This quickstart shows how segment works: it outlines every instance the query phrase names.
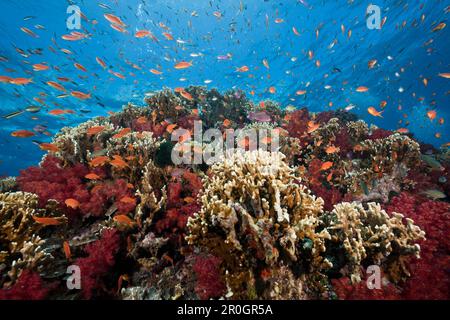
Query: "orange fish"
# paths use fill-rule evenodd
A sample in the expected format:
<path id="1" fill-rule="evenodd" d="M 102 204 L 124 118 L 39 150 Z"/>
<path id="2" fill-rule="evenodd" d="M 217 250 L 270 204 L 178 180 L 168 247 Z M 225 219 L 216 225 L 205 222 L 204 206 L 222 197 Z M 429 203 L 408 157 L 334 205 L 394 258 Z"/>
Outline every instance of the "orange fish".
<path id="1" fill-rule="evenodd" d="M 150 69 L 150 72 L 156 75 L 158 75 L 162 74 L 162 72 L 158 70 L 154 69 Z"/>
<path id="2" fill-rule="evenodd" d="M 118 17 L 114 15 L 110 14 L 104 14 L 105 19 L 106 19 L 113 24 L 115 24 L 123 27 L 126 26 L 122 20 Z"/>
<path id="3" fill-rule="evenodd" d="M 113 220 L 118 223 L 120 224 L 124 224 L 128 226 L 133 226 L 135 223 L 135 221 L 130 218 L 126 215 L 120 214 L 122 215 L 118 215 L 114 216 Z"/>
<path id="4" fill-rule="evenodd" d="M 93 158 L 90 162 L 90 166 L 94 167 L 101 166 L 105 165 L 110 159 L 106 156 L 100 156 Z"/>
<path id="5" fill-rule="evenodd" d="M 121 26 L 116 24 L 110 24 L 111 28 L 113 28 L 113 29 L 122 33 L 128 32 Z"/>
<path id="6" fill-rule="evenodd" d="M 40 149 L 46 151 L 55 152 L 55 153 L 60 151 L 60 150 L 56 145 L 49 143 L 43 143 L 39 144 Z"/>
<path id="7" fill-rule="evenodd" d="M 382 117 L 382 115 L 383 111 L 378 111 L 373 107 L 369 107 L 367 110 L 369 114 L 373 115 L 371 116 Z"/>
<path id="8" fill-rule="evenodd" d="M 50 217 L 40 217 L 32 216 L 33 219 L 36 223 L 48 226 L 53 225 L 59 225 L 62 223 L 61 219 L 54 218 Z"/>
<path id="9" fill-rule="evenodd" d="M 8 76 L 0 76 L 0 83 L 10 83 L 11 79 L 12 80 L 14 79 Z"/>
<path id="10" fill-rule="evenodd" d="M 176 69 L 184 69 L 188 68 L 192 66 L 192 62 L 190 62 L 182 61 L 178 63 L 173 67 Z"/>
<path id="11" fill-rule="evenodd" d="M 125 79 L 126 77 L 122 74 L 118 72 L 115 72 L 110 70 L 110 73 L 117 77 L 121 79 Z"/>
<path id="12" fill-rule="evenodd" d="M 31 78 L 24 78 L 20 77 L 18 78 L 14 78 L 8 82 L 15 85 L 26 85 L 32 82 L 33 82 Z"/>
<path id="13" fill-rule="evenodd" d="M 100 176 L 94 173 L 90 173 L 86 175 L 85 174 L 85 178 L 89 180 L 100 180 L 101 178 Z"/>
<path id="14" fill-rule="evenodd" d="M 74 63 L 75 68 L 76 68 L 84 72 L 87 72 L 87 69 L 82 65 L 78 63 Z"/>
<path id="15" fill-rule="evenodd" d="M 34 64 L 33 66 L 33 70 L 36 71 L 41 71 L 48 70 L 49 68 L 49 66 L 44 64 Z"/>
<path id="16" fill-rule="evenodd" d="M 302 95 L 306 94 L 306 90 L 298 90 L 297 92 L 296 90 L 296 95 Z"/>
<path id="17" fill-rule="evenodd" d="M 171 124 L 166 127 L 166 131 L 170 134 L 172 133 L 177 126 L 177 124 Z"/>
<path id="18" fill-rule="evenodd" d="M 26 138 L 30 137 L 35 136 L 35 133 L 32 132 L 27 130 L 19 130 L 11 133 L 11 136 L 14 137 L 22 138 Z"/>
<path id="19" fill-rule="evenodd" d="M 283 23 L 285 21 L 283 19 L 279 18 L 278 18 L 273 21 L 278 24 L 280 23 Z"/>
<path id="20" fill-rule="evenodd" d="M 450 73 L 439 73 L 438 75 L 441 77 L 445 78 L 450 79 Z"/>
<path id="21" fill-rule="evenodd" d="M 65 255 L 66 259 L 69 260 L 71 259 L 71 253 L 70 246 L 68 241 L 64 241 L 63 244 L 63 248 Z"/>
<path id="22" fill-rule="evenodd" d="M 427 112 L 427 116 L 432 122 L 435 119 L 437 114 L 435 110 L 431 110 Z"/>
<path id="23" fill-rule="evenodd" d="M 236 67 L 236 72 L 247 72 L 249 71 L 249 67 L 247 66 L 243 66 L 241 67 Z"/>
<path id="24" fill-rule="evenodd" d="M 364 86 L 360 86 L 356 88 L 356 92 L 367 92 L 369 89 L 366 87 Z"/>
<path id="25" fill-rule="evenodd" d="M 321 165 L 320 171 L 322 171 L 327 170 L 333 166 L 333 162 L 329 161 L 325 162 Z"/>
<path id="26" fill-rule="evenodd" d="M 24 27 L 19 28 L 25 33 L 35 38 L 38 38 L 39 36 L 29 29 L 25 27 Z"/>
<path id="27" fill-rule="evenodd" d="M 147 123 L 148 119 L 144 116 L 142 116 L 140 117 L 135 121 L 139 124 L 143 124 Z"/>
<path id="28" fill-rule="evenodd" d="M 308 124 L 308 128 L 307 132 L 310 133 L 311 133 L 317 130 L 320 126 L 320 124 L 313 123 L 315 122 L 313 121 L 309 121 Z"/>
<path id="29" fill-rule="evenodd" d="M 405 134 L 409 132 L 410 131 L 406 128 L 400 128 L 396 130 L 399 134 L 400 133 Z"/>
<path id="30" fill-rule="evenodd" d="M 128 165 L 123 159 L 120 155 L 114 155 L 112 160 L 110 162 L 111 165 L 117 168 L 123 168 L 128 166 Z"/>
<path id="31" fill-rule="evenodd" d="M 65 202 L 66 206 L 73 209 L 77 209 L 79 207 L 80 203 L 76 199 L 70 198 L 68 199 L 66 199 Z"/>
<path id="32" fill-rule="evenodd" d="M 65 110 L 59 109 L 54 109 L 48 112 L 51 115 L 56 115 L 54 116 L 65 114 L 75 114 L 75 112 L 74 111 L 69 109 Z"/>
<path id="33" fill-rule="evenodd" d="M 439 124 L 442 125 L 444 124 L 444 118 L 440 118 L 439 120 Z"/>
<path id="34" fill-rule="evenodd" d="M 92 126 L 94 127 L 90 127 L 87 131 L 87 134 L 88 136 L 95 135 L 103 131 L 105 127 L 103 126 Z"/>
<path id="35" fill-rule="evenodd" d="M 136 199 L 128 196 L 125 196 L 120 199 L 120 202 L 128 204 L 136 204 Z"/>
<path id="36" fill-rule="evenodd" d="M 229 126 L 230 128 L 231 123 L 232 122 L 228 119 L 225 119 L 223 122 L 223 126 L 228 128 Z"/>
<path id="37" fill-rule="evenodd" d="M 91 99 L 89 98 L 91 98 L 91 94 L 85 93 L 78 91 L 72 91 L 71 94 L 72 96 L 81 100 Z"/>
<path id="38" fill-rule="evenodd" d="M 380 108 L 385 108 L 387 104 L 387 101 L 384 100 L 380 102 Z"/>
<path id="39" fill-rule="evenodd" d="M 192 101 L 193 99 L 192 95 L 187 92 L 183 90 L 183 91 L 180 92 L 180 95 L 185 98 L 185 99 L 190 100 Z"/>
<path id="40" fill-rule="evenodd" d="M 123 137 L 129 133 L 131 132 L 131 128 L 125 128 L 121 130 L 116 134 L 111 137 L 114 139 L 118 139 Z"/>
<path id="41" fill-rule="evenodd" d="M 143 38 L 151 35 L 150 31 L 146 30 L 139 30 L 135 33 L 135 37 L 138 38 Z"/>
<path id="42" fill-rule="evenodd" d="M 164 37 L 166 37 L 167 40 L 174 40 L 173 36 L 171 34 L 167 33 L 163 33 Z"/>
<path id="43" fill-rule="evenodd" d="M 66 92 L 66 89 L 60 84 L 56 82 L 52 81 L 48 81 L 47 84 L 48 85 L 58 90 Z"/>
<path id="44" fill-rule="evenodd" d="M 370 69 L 374 68 L 377 63 L 377 60 L 375 59 L 371 60 L 368 62 L 368 68 Z"/>
<path id="45" fill-rule="evenodd" d="M 300 34 L 295 27 L 292 27 L 292 29 L 293 33 L 297 36 L 300 36 Z"/>
<path id="46" fill-rule="evenodd" d="M 272 86 L 269 88 L 269 92 L 272 94 L 274 94 L 276 92 L 276 88 Z"/>
<path id="47" fill-rule="evenodd" d="M 99 65 L 105 69 L 107 68 L 107 67 L 106 63 L 101 59 L 102 58 L 96 57 L 96 60 Z"/>
<path id="48" fill-rule="evenodd" d="M 340 151 L 340 148 L 335 146 L 328 146 L 325 150 L 326 153 L 328 154 L 332 154 Z"/>

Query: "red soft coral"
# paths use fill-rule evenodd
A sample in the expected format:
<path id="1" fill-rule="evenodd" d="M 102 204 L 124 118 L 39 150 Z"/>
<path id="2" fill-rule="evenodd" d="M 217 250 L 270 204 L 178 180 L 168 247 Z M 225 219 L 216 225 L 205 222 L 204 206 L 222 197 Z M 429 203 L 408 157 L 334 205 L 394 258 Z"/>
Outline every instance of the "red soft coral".
<path id="1" fill-rule="evenodd" d="M 197 281 L 195 289 L 196 294 L 202 299 L 206 300 L 212 298 L 218 298 L 224 293 L 226 288 L 221 275 L 220 269 L 221 259 L 214 256 L 211 255 L 207 256 L 197 256 L 193 268 L 193 269 L 197 276 Z"/>
<path id="2" fill-rule="evenodd" d="M 288 114 L 289 122 L 283 126 L 289 133 L 290 136 L 301 139 L 308 129 L 308 123 L 311 119 L 308 110 L 305 108 L 298 110 Z"/>
<path id="3" fill-rule="evenodd" d="M 81 273 L 81 286 L 82 294 L 85 299 L 91 299 L 95 294 L 99 293 L 104 285 L 103 279 L 115 264 L 115 259 L 120 247 L 120 239 L 119 232 L 115 229 L 107 229 L 103 231 L 101 239 L 98 240 L 86 246 L 85 250 L 88 255 L 87 257 L 77 259 L 75 265 L 79 265 Z"/>
<path id="4" fill-rule="evenodd" d="M 124 214 L 128 213 L 134 209 L 135 205 L 131 203 L 124 203 L 119 200 L 125 196 L 131 196 L 132 194 L 126 181 L 119 179 L 112 183 L 106 182 L 96 184 L 92 189 L 89 180 L 85 179 L 85 175 L 91 172 L 87 167 L 82 164 L 76 164 L 72 166 L 63 167 L 60 159 L 48 155 L 40 167 L 32 167 L 21 171 L 20 175 L 17 179 L 19 186 L 22 191 L 34 193 L 39 196 L 40 206 L 44 206 L 48 200 L 53 199 L 59 202 L 61 210 L 71 219 L 81 216 L 91 215 L 99 216 L 106 212 L 110 205 L 115 204 L 120 212 Z M 70 198 L 77 200 L 80 204 L 78 209 L 72 209 L 65 205 L 65 201 Z M 99 168 L 92 171 L 104 177 L 104 174 Z"/>
<path id="5" fill-rule="evenodd" d="M 41 300 L 46 299 L 50 291 L 56 286 L 47 284 L 42 280 L 39 274 L 29 270 L 24 270 L 14 285 L 10 288 L 0 290 L 0 300 Z"/>
<path id="6" fill-rule="evenodd" d="M 322 185 L 312 185 L 311 188 L 315 195 L 322 198 L 324 201 L 324 209 L 328 211 L 332 210 L 334 205 L 340 202 L 341 202 L 343 197 L 341 193 L 337 188 L 331 187 L 329 189 Z"/>
<path id="7" fill-rule="evenodd" d="M 368 139 L 373 140 L 381 139 L 386 138 L 393 134 L 393 132 L 389 130 L 381 129 L 383 128 L 376 128 L 378 129 L 374 129 L 370 135 L 369 134 Z"/>
<path id="8" fill-rule="evenodd" d="M 401 299 L 398 289 L 394 286 L 392 284 L 384 285 L 379 289 L 369 289 L 365 280 L 352 284 L 347 276 L 339 279 L 333 279 L 332 283 L 334 291 L 339 299 L 344 300 L 397 300 Z"/>
<path id="9" fill-rule="evenodd" d="M 399 212 L 411 219 L 426 232 L 426 240 L 420 242 L 421 250 L 421 259 L 411 259 L 408 267 L 411 273 L 411 278 L 409 278 L 403 286 L 403 291 L 402 296 L 406 299 L 450 299 L 450 260 L 449 256 L 450 248 L 450 235 L 448 231 L 450 227 L 450 206 L 447 202 L 432 201 L 417 195 L 414 195 L 403 192 L 398 196 L 393 198 L 391 202 L 385 209 L 389 212 Z"/>

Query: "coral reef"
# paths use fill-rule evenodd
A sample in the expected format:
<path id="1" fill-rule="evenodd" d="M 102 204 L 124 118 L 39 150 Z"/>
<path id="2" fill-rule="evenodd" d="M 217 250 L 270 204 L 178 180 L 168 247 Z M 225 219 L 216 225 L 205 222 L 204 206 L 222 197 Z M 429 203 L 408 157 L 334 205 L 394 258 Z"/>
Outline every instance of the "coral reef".
<path id="1" fill-rule="evenodd" d="M 216 90 L 193 86 L 147 93 L 144 106 L 128 104 L 119 112 L 93 119 L 72 128 L 65 127 L 55 136 L 47 153 L 38 166 L 23 170 L 17 178 L 0 179 L 0 299 L 307 299 L 449 299 L 450 278 L 448 253 L 450 249 L 449 226 L 450 159 L 448 146 L 436 149 L 416 141 L 412 136 L 368 125 L 345 110 L 332 110 L 315 114 L 291 105 L 283 110 L 275 100 L 251 102 L 242 90 L 234 89 L 222 94 Z M 200 121 L 203 130 L 213 128 L 221 130 L 223 138 L 232 133 L 236 134 L 234 145 L 246 148 L 229 150 L 214 162 L 174 165 L 172 151 L 180 146 L 171 141 L 171 132 L 182 127 L 193 133 L 194 121 Z M 65 285 L 66 267 L 78 264 L 82 273 L 81 290 L 68 290 Z M 381 289 L 368 289 L 366 282 L 370 265 L 379 265 L 382 274 Z M 251 150 L 246 131 L 251 129 L 260 134 L 256 150 Z M 187 146 L 197 152 L 202 152 L 215 145 L 190 141 Z"/>

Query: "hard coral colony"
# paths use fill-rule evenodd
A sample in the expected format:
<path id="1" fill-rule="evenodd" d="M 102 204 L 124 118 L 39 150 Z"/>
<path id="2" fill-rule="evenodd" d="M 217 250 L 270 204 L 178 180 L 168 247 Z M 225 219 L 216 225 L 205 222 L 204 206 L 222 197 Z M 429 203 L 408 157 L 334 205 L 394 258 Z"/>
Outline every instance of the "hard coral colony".
<path id="1" fill-rule="evenodd" d="M 410 134 L 396 133 L 369 126 L 347 111 L 311 113 L 306 109 L 287 111 L 271 100 L 255 105 L 240 91 L 220 92 L 200 87 L 187 87 L 182 93 L 165 90 L 148 98 L 146 106 L 127 105 L 121 112 L 91 120 L 76 127 L 62 129 L 39 166 L 23 170 L 18 177 L 1 180 L 0 200 L 0 299 L 98 299 L 102 298 L 141 299 L 449 299 L 449 280 L 448 237 L 450 205 L 438 195 L 448 196 L 450 179 L 445 149 L 426 156 L 421 153 L 422 145 Z M 235 150 L 214 164 L 172 165 L 171 154 L 174 146 L 170 134 L 175 127 L 191 130 L 196 119 L 206 128 L 213 127 L 223 129 L 270 128 L 281 133 L 279 150 L 272 152 L 261 150 Z M 77 265 L 81 273 L 81 290 L 66 288 L 67 267 Z M 375 289 L 367 288 L 368 267 L 373 265 L 380 267 L 382 287 Z"/>

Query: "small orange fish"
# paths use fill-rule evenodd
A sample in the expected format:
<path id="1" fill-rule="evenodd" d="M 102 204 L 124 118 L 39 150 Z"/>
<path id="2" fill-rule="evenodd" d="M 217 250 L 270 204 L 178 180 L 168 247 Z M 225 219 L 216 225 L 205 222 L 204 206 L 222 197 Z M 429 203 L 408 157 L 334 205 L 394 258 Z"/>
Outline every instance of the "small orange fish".
<path id="1" fill-rule="evenodd" d="M 116 134 L 111 137 L 114 139 L 118 139 L 123 137 L 129 133 L 131 132 L 131 128 L 125 128 L 121 130 Z"/>
<path id="2" fill-rule="evenodd" d="M 122 20 L 118 17 L 112 14 L 104 14 L 105 19 L 112 23 L 113 24 L 119 25 L 123 27 L 126 26 Z"/>
<path id="3" fill-rule="evenodd" d="M 278 24 L 280 23 L 283 23 L 285 21 L 283 19 L 279 18 L 278 18 L 273 21 Z"/>
<path id="4" fill-rule="evenodd" d="M 112 160 L 110 162 L 111 165 L 117 168 L 123 168 L 128 166 L 128 165 L 123 159 L 120 155 L 114 155 Z"/>
<path id="5" fill-rule="evenodd" d="M 367 92 L 369 90 L 368 87 L 362 86 L 360 86 L 356 88 L 356 92 Z"/>
<path id="6" fill-rule="evenodd" d="M 439 124 L 442 125 L 444 124 L 444 118 L 440 118 L 439 120 Z"/>
<path id="7" fill-rule="evenodd" d="M 95 135 L 103 131 L 105 127 L 103 126 L 95 126 L 88 128 L 87 133 L 88 136 Z"/>
<path id="8" fill-rule="evenodd" d="M 170 134 L 172 133 L 177 126 L 177 124 L 171 124 L 166 127 L 166 131 Z"/>
<path id="9" fill-rule="evenodd" d="M 113 217 L 113 220 L 118 223 L 120 224 L 124 224 L 131 227 L 132 226 L 135 224 L 135 221 L 130 218 L 126 215 L 120 214 L 122 215 L 117 215 Z"/>
<path id="10" fill-rule="evenodd" d="M 138 38 L 143 38 L 151 35 L 150 31 L 146 30 L 139 30 L 135 33 L 135 37 Z"/>
<path id="11" fill-rule="evenodd" d="M 49 69 L 49 66 L 44 64 L 34 64 L 33 66 L 33 70 L 36 71 L 44 71 Z"/>
<path id="12" fill-rule="evenodd" d="M 192 66 L 192 62 L 190 62 L 182 61 L 178 63 L 173 67 L 176 69 L 184 69 L 188 68 Z"/>
<path id="13" fill-rule="evenodd" d="M 223 124 L 223 126 L 227 128 L 231 126 L 231 121 L 228 119 L 224 119 Z"/>
<path id="14" fill-rule="evenodd" d="M 302 95 L 306 94 L 306 90 L 298 90 L 297 92 L 296 90 L 296 95 Z"/>
<path id="15" fill-rule="evenodd" d="M 410 131 L 406 128 L 400 128 L 396 130 L 399 134 L 400 133 L 405 134 L 409 132 Z"/>
<path id="16" fill-rule="evenodd" d="M 326 153 L 328 154 L 332 154 L 340 151 L 340 148 L 332 145 L 333 146 L 328 146 L 325 150 Z"/>
<path id="17" fill-rule="evenodd" d="M 19 28 L 25 33 L 35 38 L 38 38 L 39 36 L 29 29 L 25 27 L 24 27 Z"/>
<path id="18" fill-rule="evenodd" d="M 40 217 L 32 216 L 33 219 L 36 223 L 48 226 L 53 225 L 59 225 L 62 223 L 61 219 L 49 217 Z"/>
<path id="19" fill-rule="evenodd" d="M 115 24 L 110 24 L 110 27 L 117 31 L 122 33 L 126 33 L 127 32 L 122 26 Z"/>
<path id="20" fill-rule="evenodd" d="M 163 33 L 164 37 L 168 40 L 174 40 L 173 36 L 169 33 Z"/>
<path id="21" fill-rule="evenodd" d="M 274 94 L 276 92 L 276 88 L 272 86 L 269 88 L 269 92 L 272 94 Z"/>
<path id="22" fill-rule="evenodd" d="M 371 60 L 368 62 L 368 68 L 371 69 L 375 67 L 377 63 L 377 60 L 375 59 Z"/>
<path id="23" fill-rule="evenodd" d="M 68 109 L 64 110 L 60 109 L 54 109 L 50 111 L 49 110 L 48 114 L 58 116 L 58 115 L 69 114 L 74 114 L 76 113 L 72 110 Z"/>
<path id="24" fill-rule="evenodd" d="M 91 94 L 89 92 L 89 94 L 78 91 L 72 91 L 71 94 L 72 96 L 81 100 L 91 99 L 89 98 L 91 98 Z"/>
<path id="25" fill-rule="evenodd" d="M 56 145 L 49 143 L 43 143 L 39 144 L 40 149 L 46 151 L 54 152 L 55 153 L 60 151 L 60 150 Z"/>
<path id="26" fill-rule="evenodd" d="M 106 69 L 107 67 L 106 63 L 100 58 L 98 57 L 96 57 L 96 60 L 99 65 L 103 68 Z"/>
<path id="27" fill-rule="evenodd" d="M 367 110 L 369 114 L 373 115 L 371 116 L 382 117 L 382 115 L 383 111 L 378 111 L 373 107 L 369 107 Z"/>
<path id="28" fill-rule="evenodd" d="M 66 89 L 60 84 L 56 82 L 52 81 L 48 81 L 47 84 L 52 87 L 56 89 L 61 91 L 66 92 Z"/>
<path id="29" fill-rule="evenodd" d="M 190 204 L 196 201 L 193 197 L 186 197 L 183 199 L 185 203 Z"/>
<path id="30" fill-rule="evenodd" d="M 90 173 L 86 175 L 85 174 L 85 178 L 89 180 L 100 180 L 101 178 L 100 176 L 94 173 Z"/>
<path id="31" fill-rule="evenodd" d="M 327 170 L 333 166 L 333 162 L 329 161 L 325 162 L 321 165 L 320 171 L 322 171 Z"/>
<path id="32" fill-rule="evenodd" d="M 249 71 L 249 67 L 247 66 L 241 66 L 243 67 L 238 67 L 236 68 L 236 72 L 247 72 Z"/>
<path id="33" fill-rule="evenodd" d="M 300 34 L 296 28 L 294 27 L 292 27 L 292 29 L 293 33 L 297 36 L 300 36 Z"/>
<path id="34" fill-rule="evenodd" d="M 162 74 L 162 72 L 158 70 L 154 69 L 150 69 L 150 72 L 156 75 L 158 75 Z"/>
<path id="35" fill-rule="evenodd" d="M 441 133 L 437 132 L 435 135 L 435 137 L 439 139 L 440 137 L 441 139 Z"/>
<path id="36" fill-rule="evenodd" d="M 431 110 L 427 112 L 427 117 L 432 121 L 436 118 L 437 114 L 435 110 Z"/>
<path id="37" fill-rule="evenodd" d="M 93 158 L 90 162 L 90 166 L 93 167 L 102 166 L 104 165 L 110 160 L 109 157 L 105 156 L 100 156 Z"/>
<path id="38" fill-rule="evenodd" d="M 384 100 L 380 102 L 380 108 L 385 108 L 387 104 L 387 101 Z"/>
<path id="39" fill-rule="evenodd" d="M 32 132 L 27 130 L 18 130 L 11 133 L 12 138 L 13 137 L 22 138 L 26 138 L 30 137 L 35 136 L 35 133 Z"/>
<path id="40" fill-rule="evenodd" d="M 125 196 L 120 199 L 120 202 L 128 204 L 136 204 L 136 199 L 128 196 Z"/>
<path id="41" fill-rule="evenodd" d="M 308 128 L 307 133 L 311 133 L 317 130 L 320 126 L 320 124 L 313 123 L 315 122 L 313 121 L 309 121 L 308 124 Z"/>
<path id="42" fill-rule="evenodd" d="M 438 75 L 441 77 L 445 78 L 450 79 L 450 73 L 439 73 Z"/>
<path id="43" fill-rule="evenodd" d="M 63 244 L 63 248 L 66 259 L 69 260 L 71 259 L 71 251 L 70 246 L 68 241 L 64 241 Z"/>
<path id="44" fill-rule="evenodd" d="M 33 82 L 31 78 L 24 78 L 20 77 L 18 78 L 14 78 L 9 81 L 9 83 L 16 85 L 26 85 Z"/>
<path id="45" fill-rule="evenodd" d="M 180 92 L 180 95 L 184 98 L 188 100 L 191 100 L 192 102 L 193 98 L 192 95 L 187 92 L 183 90 L 183 91 Z"/>
<path id="46" fill-rule="evenodd" d="M 80 203 L 76 199 L 70 198 L 68 199 L 66 199 L 65 202 L 66 206 L 73 209 L 77 209 L 79 207 Z"/>
<path id="47" fill-rule="evenodd" d="M 74 63 L 75 68 L 76 68 L 84 72 L 87 72 L 87 69 L 82 65 L 78 63 Z"/>

